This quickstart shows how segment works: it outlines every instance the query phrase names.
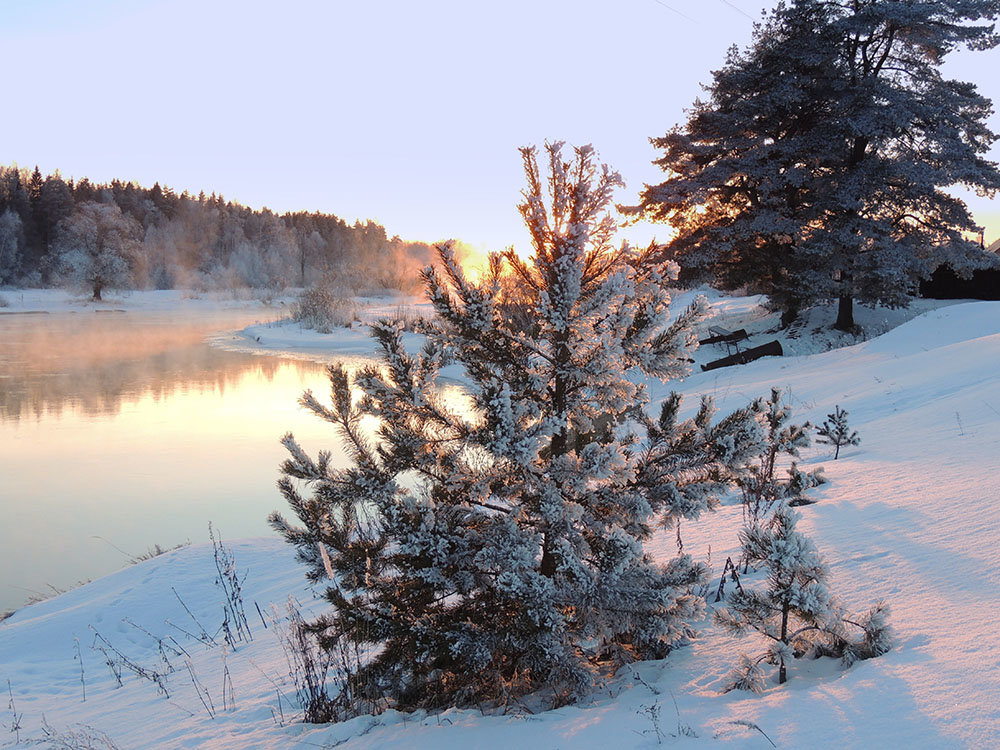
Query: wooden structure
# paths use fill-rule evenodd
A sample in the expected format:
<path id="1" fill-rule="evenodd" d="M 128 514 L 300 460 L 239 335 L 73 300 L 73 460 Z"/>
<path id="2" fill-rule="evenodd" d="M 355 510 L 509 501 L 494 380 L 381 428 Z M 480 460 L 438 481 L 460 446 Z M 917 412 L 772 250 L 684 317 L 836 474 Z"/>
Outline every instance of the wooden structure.
<path id="1" fill-rule="evenodd" d="M 765 356 L 783 356 L 783 351 L 780 342 L 776 340 L 763 345 L 745 350 L 744 351 L 713 361 L 701 366 L 702 371 L 706 371 L 729 366 L 748 363 Z"/>
<path id="2" fill-rule="evenodd" d="M 739 329 L 735 331 L 730 331 L 720 326 L 710 326 L 708 330 L 711 336 L 698 342 L 702 345 L 716 344 L 725 345 L 728 354 L 733 354 L 733 348 L 739 354 L 740 348 L 739 342 L 749 340 L 749 335 L 745 329 Z"/>

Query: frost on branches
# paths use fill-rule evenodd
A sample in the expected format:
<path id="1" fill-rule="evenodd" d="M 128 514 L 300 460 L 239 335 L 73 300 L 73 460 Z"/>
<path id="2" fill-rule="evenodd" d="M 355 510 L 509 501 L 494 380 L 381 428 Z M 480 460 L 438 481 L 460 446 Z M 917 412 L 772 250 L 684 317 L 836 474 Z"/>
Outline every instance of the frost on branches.
<path id="1" fill-rule="evenodd" d="M 621 177 L 596 162 L 591 147 L 578 148 L 568 162 L 557 143 L 547 145 L 544 180 L 533 149 L 521 150 L 528 183 L 519 208 L 532 237 L 533 257 L 526 262 L 511 251 L 491 255 L 488 272 L 480 283 L 467 279 L 448 245 L 440 248 L 440 268 L 426 269 L 423 276 L 436 313 L 420 353 L 405 352 L 398 327 L 386 321 L 373 326 L 383 360 L 351 378 L 343 367 L 331 367 L 332 406 L 307 393 L 302 403 L 338 427 L 354 459 L 350 468 L 334 471 L 325 452 L 315 462 L 289 437 L 280 488 L 302 525 L 292 526 L 275 513 L 271 523 L 295 545 L 313 580 L 327 580 L 332 611 L 312 625 L 325 645 L 347 638 L 366 653 L 350 687 L 370 691 L 399 708 L 471 704 L 501 706 L 531 692 L 552 706 L 579 697 L 623 662 L 662 655 L 685 638 L 704 603 L 691 592 L 706 572 L 685 555 L 657 565 L 642 550 L 654 522 L 693 518 L 711 507 L 733 473 L 762 447 L 753 409 L 742 410 L 713 425 L 709 400 L 693 420 L 678 420 L 679 398 L 669 399 L 657 421 L 647 417 L 645 375 L 665 380 L 686 374 L 688 352 L 697 343 L 690 326 L 705 312 L 703 300 L 670 319 L 667 284 L 677 269 L 651 260 L 656 248 L 640 252 L 612 245 L 616 221 L 606 213 Z M 442 364 L 458 362 L 464 367 L 471 406 L 460 411 L 444 399 L 435 382 Z M 379 420 L 378 436 L 370 441 L 360 426 L 367 415 Z M 297 479 L 313 490 L 306 498 Z"/>
<path id="2" fill-rule="evenodd" d="M 731 50 L 723 67 L 714 73 L 707 101 L 696 101 L 687 123 L 652 141 L 664 154 L 656 162 L 667 174 L 666 182 L 645 188 L 635 212 L 669 223 L 678 232 L 668 247 L 690 280 L 710 281 L 726 290 L 747 286 L 766 295 L 788 325 L 802 308 L 822 301 L 838 301 L 837 329 L 854 329 L 853 302 L 905 307 L 919 279 L 929 277 L 940 263 L 947 263 L 962 275 L 997 262 L 972 239 L 980 232 L 965 203 L 947 190 L 956 183 L 990 196 L 1000 189 L 1000 171 L 988 154 L 997 137 L 990 129 L 991 102 L 970 83 L 946 78 L 941 64 L 957 49 L 988 50 L 1000 41 L 993 28 L 1000 11 L 998 0 L 937 0 L 933 2 L 897 2 L 893 0 L 792 0 L 780 4 L 755 28 L 750 46 Z"/>
<path id="3" fill-rule="evenodd" d="M 810 473 L 800 470 L 794 460 L 786 471 L 787 476 L 783 481 L 775 476 L 777 461 L 784 454 L 798 459 L 800 448 L 808 447 L 810 443 L 808 431 L 811 426 L 808 422 L 801 425 L 790 424 L 792 409 L 784 403 L 780 389 L 772 388 L 770 398 L 765 401 L 761 399 L 756 404 L 764 430 L 764 446 L 756 461 L 750 462 L 745 469 L 739 473 L 736 482 L 741 491 L 745 525 L 755 527 L 772 511 L 786 503 L 791 506 L 805 505 L 811 502 L 804 494 L 807 490 L 825 483 L 822 466 Z"/>
<path id="4" fill-rule="evenodd" d="M 52 250 L 57 273 L 71 283 L 91 291 L 93 301 L 101 301 L 104 289 L 127 286 L 130 282 L 143 230 L 136 220 L 125 214 L 113 203 L 84 202 L 68 217 L 59 224 Z"/>
<path id="5" fill-rule="evenodd" d="M 891 646 L 892 634 L 886 619 L 889 609 L 882 603 L 877 604 L 862 618 L 847 618 L 834 600 L 826 584 L 827 571 L 812 541 L 796 529 L 798 514 L 783 505 L 775 514 L 769 526 L 744 528 L 740 534 L 744 556 L 752 566 L 762 566 L 767 572 L 766 589 L 752 589 L 748 586 L 733 591 L 727 599 L 727 606 L 714 611 L 714 620 L 735 635 L 741 635 L 753 630 L 767 638 L 767 649 L 754 658 L 744 655 L 729 677 L 725 690 L 740 689 L 761 692 L 765 685 L 765 677 L 760 664 L 764 662 L 778 666 L 778 684 L 786 683 L 788 665 L 795 657 L 838 655 L 846 667 L 860 659 L 871 658 L 886 653 Z"/>

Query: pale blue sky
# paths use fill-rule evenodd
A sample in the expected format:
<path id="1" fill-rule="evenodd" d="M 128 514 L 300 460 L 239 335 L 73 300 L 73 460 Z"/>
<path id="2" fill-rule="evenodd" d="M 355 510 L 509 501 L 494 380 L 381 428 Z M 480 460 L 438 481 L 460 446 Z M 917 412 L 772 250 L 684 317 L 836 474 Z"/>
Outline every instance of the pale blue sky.
<path id="1" fill-rule="evenodd" d="M 753 20 L 771 0 L 676 0 L 447 2 L 443 0 L 354 2 L 159 0 L 7 0 L 0 5 L 0 46 L 5 62 L 0 161 L 101 181 L 117 177 L 151 185 L 155 180 L 179 190 L 216 192 L 254 207 L 329 211 L 348 220 L 373 218 L 404 238 L 432 241 L 453 237 L 490 249 L 526 242 L 515 207 L 523 182 L 517 146 L 553 139 L 595 144 L 603 159 L 621 172 L 628 185 L 619 200 L 632 203 L 644 183 L 661 180 L 648 140 L 679 122 L 729 45 L 748 42 Z M 995 50 L 960 59 L 950 73 L 974 81 L 994 100 L 1000 99 L 1000 53 Z M 1000 235 L 1000 201 L 969 200 L 979 221 L 988 222 L 987 242 Z M 633 239 L 647 241 L 655 230 L 639 229 Z"/>

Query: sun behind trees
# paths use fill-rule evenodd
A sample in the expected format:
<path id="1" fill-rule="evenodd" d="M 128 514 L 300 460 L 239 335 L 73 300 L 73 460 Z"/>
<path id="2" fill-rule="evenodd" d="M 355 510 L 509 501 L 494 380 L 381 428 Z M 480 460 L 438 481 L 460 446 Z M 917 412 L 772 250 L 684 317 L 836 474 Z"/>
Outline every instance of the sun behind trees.
<path id="1" fill-rule="evenodd" d="M 997 0 L 943 0 L 917 3 L 874 0 L 794 0 L 780 4 L 754 31 L 752 43 L 744 49 L 733 48 L 707 88 L 709 99 L 695 102 L 687 123 L 652 141 L 664 153 L 656 162 L 667 174 L 666 182 L 646 187 L 634 212 L 670 224 L 677 232 L 668 251 L 683 267 L 682 281 L 710 283 L 725 291 L 745 288 L 765 294 L 788 326 L 808 305 L 838 301 L 837 329 L 854 329 L 853 302 L 904 307 L 919 284 L 945 262 L 961 275 L 997 262 L 980 248 L 979 231 L 964 202 L 945 191 L 957 184 L 990 196 L 1000 189 L 1000 170 L 986 156 L 997 136 L 987 126 L 993 105 L 972 84 L 943 77 L 942 62 L 955 49 L 987 50 L 998 45 L 993 24 L 1000 12 Z"/>
<path id="2" fill-rule="evenodd" d="M 693 421 L 677 419 L 678 398 L 668 399 L 658 421 L 646 416 L 647 388 L 632 372 L 664 380 L 687 374 L 692 325 L 705 311 L 701 300 L 670 321 L 668 283 L 677 267 L 652 261 L 655 248 L 639 252 L 612 244 L 616 223 L 606 212 L 621 178 L 596 161 L 591 147 L 577 148 L 571 161 L 564 161 L 560 142 L 546 146 L 547 174 L 543 180 L 534 149 L 521 150 L 528 183 L 519 208 L 532 237 L 534 256 L 526 262 L 510 251 L 491 255 L 488 271 L 477 284 L 465 277 L 449 246 L 440 247 L 441 268 L 425 269 L 424 277 L 436 314 L 419 355 L 404 351 L 398 326 L 385 320 L 374 327 L 383 360 L 351 378 L 343 366 L 330 367 L 333 406 L 323 405 L 308 391 L 301 403 L 337 426 L 355 462 L 345 470 L 332 470 L 327 452 L 312 460 L 288 434 L 283 441 L 290 453 L 278 485 L 303 526 L 295 527 L 274 513 L 270 521 L 297 549 L 312 581 L 327 581 L 331 611 L 310 626 L 327 650 L 348 643 L 362 653 L 341 695 L 363 695 L 400 708 L 474 704 L 500 706 L 531 692 L 550 706 L 577 699 L 624 662 L 663 655 L 686 637 L 705 603 L 691 592 L 706 571 L 684 554 L 658 565 L 642 549 L 654 523 L 694 518 L 717 503 L 716 495 L 763 445 L 755 410 L 750 406 L 712 425 L 714 410 L 707 399 Z M 449 408 L 434 386 L 442 364 L 461 363 L 473 406 L 467 414 Z M 365 415 L 379 418 L 377 440 L 370 440 L 360 425 Z M 312 487 L 306 498 L 297 479 Z"/>

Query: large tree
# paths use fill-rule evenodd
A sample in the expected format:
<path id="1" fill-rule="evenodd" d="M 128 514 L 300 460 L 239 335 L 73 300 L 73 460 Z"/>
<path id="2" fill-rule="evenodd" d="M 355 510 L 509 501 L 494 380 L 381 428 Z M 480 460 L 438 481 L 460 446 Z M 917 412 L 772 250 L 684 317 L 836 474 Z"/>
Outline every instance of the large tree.
<path id="1" fill-rule="evenodd" d="M 53 248 L 59 275 L 72 284 L 90 289 L 94 301 L 100 301 L 104 290 L 109 287 L 120 287 L 129 285 L 142 234 L 142 228 L 134 219 L 126 215 L 112 202 L 87 202 L 79 205 L 59 226 Z"/>
<path id="2" fill-rule="evenodd" d="M 991 23 L 1000 11 L 999 0 L 939 0 L 935 2 L 903 2 L 896 0 L 796 0 L 779 6 L 756 28 L 749 48 L 731 51 L 724 67 L 714 73 L 707 101 L 697 101 L 687 123 L 652 142 L 665 153 L 657 162 L 668 174 L 666 182 L 645 188 L 636 211 L 672 224 L 678 233 L 668 247 L 690 280 L 708 280 L 730 290 L 745 285 L 767 294 L 789 323 L 801 305 L 839 299 L 838 329 L 853 328 L 853 301 L 904 306 L 918 279 L 927 277 L 943 261 L 962 272 L 990 261 L 971 235 L 978 230 L 964 203 L 946 191 L 958 183 L 989 194 L 1000 188 L 998 166 L 984 157 L 996 137 L 985 124 L 992 106 L 972 84 L 945 79 L 940 71 L 943 58 L 956 48 L 987 49 L 998 43 Z"/>
<path id="3" fill-rule="evenodd" d="M 332 613 L 315 624 L 327 644 L 351 642 L 373 650 L 349 686 L 406 707 L 502 701 L 545 688 L 554 703 L 583 694 L 601 674 L 630 659 L 662 654 L 683 637 L 702 600 L 690 592 L 701 571 L 686 555 L 657 565 L 641 546 L 655 521 L 693 518 L 708 508 L 733 469 L 761 450 L 761 433 L 750 407 L 714 424 L 709 401 L 692 421 L 678 419 L 679 398 L 668 399 L 658 420 L 647 418 L 643 374 L 665 380 L 688 372 L 687 350 L 695 341 L 689 328 L 702 311 L 701 302 L 669 320 L 670 264 L 655 263 L 650 254 L 611 245 L 615 221 L 605 213 L 620 177 L 597 163 L 589 146 L 565 162 L 558 143 L 547 147 L 547 180 L 539 168 L 533 148 L 522 151 L 528 183 L 520 209 L 533 241 L 533 257 L 525 262 L 512 251 L 491 256 L 486 278 L 476 283 L 465 276 L 449 246 L 440 248 L 441 268 L 424 271 L 428 293 L 437 313 L 420 354 L 404 351 L 398 326 L 385 321 L 374 327 L 383 360 L 351 378 L 343 367 L 331 368 L 333 403 L 329 408 L 307 392 L 302 404 L 339 427 L 355 464 L 336 472 L 325 453 L 315 462 L 288 435 L 284 441 L 291 454 L 279 486 L 302 525 L 293 526 L 275 514 L 271 523 L 296 545 L 314 580 L 327 580 Z M 464 366 L 470 401 L 461 409 L 437 387 L 438 369 L 449 360 Z M 381 424 L 376 445 L 363 432 L 363 416 L 376 416 Z M 304 497 L 294 479 L 312 484 L 312 496 Z"/>

